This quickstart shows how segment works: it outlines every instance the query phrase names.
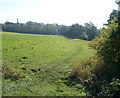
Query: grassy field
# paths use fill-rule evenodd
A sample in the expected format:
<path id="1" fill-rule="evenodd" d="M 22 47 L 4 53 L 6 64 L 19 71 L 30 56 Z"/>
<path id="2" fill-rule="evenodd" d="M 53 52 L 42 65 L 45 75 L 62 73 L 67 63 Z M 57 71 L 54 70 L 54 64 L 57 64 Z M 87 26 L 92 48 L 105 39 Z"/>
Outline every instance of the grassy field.
<path id="1" fill-rule="evenodd" d="M 3 78 L 3 96 L 85 96 L 86 94 L 85 88 L 80 84 L 78 83 L 74 83 L 74 81 L 70 82 L 68 78 L 72 71 L 72 66 L 73 64 L 78 62 L 83 59 L 87 59 L 93 55 L 94 54 L 94 50 L 89 49 L 88 43 L 90 42 L 86 41 L 85 41 L 77 39 L 68 39 L 64 37 L 56 35 L 41 35 L 33 34 L 35 35 L 30 34 L 26 34 L 14 33 L 3 32 L 2 35 L 2 49 L 3 65 L 5 66 L 3 74 L 4 74 L 5 78 Z"/>

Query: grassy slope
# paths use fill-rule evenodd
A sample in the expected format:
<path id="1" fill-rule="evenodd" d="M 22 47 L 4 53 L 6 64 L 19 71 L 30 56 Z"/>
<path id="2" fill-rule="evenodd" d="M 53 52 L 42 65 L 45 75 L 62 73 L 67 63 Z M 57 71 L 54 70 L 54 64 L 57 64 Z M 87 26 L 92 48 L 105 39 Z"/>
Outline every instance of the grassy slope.
<path id="1" fill-rule="evenodd" d="M 85 95 L 84 88 L 79 84 L 77 84 L 73 86 L 68 86 L 64 83 L 66 82 L 65 78 L 69 76 L 72 70 L 71 69 L 70 65 L 77 62 L 81 59 L 86 59 L 93 55 L 94 51 L 89 49 L 88 44 L 89 42 L 76 39 L 67 39 L 61 36 L 54 35 L 41 35 L 23 34 L 11 33 L 3 32 L 3 52 L 2 50 L 3 56 L 3 63 L 11 67 L 16 67 L 16 69 L 21 69 L 23 73 L 24 73 L 26 77 L 22 79 L 18 80 L 11 81 L 10 79 L 3 79 L 3 95 L 27 95 L 31 96 L 40 95 L 44 96 L 47 95 L 82 95 L 80 96 Z M 32 69 L 36 70 L 39 69 L 41 70 L 37 72 L 33 72 Z"/>

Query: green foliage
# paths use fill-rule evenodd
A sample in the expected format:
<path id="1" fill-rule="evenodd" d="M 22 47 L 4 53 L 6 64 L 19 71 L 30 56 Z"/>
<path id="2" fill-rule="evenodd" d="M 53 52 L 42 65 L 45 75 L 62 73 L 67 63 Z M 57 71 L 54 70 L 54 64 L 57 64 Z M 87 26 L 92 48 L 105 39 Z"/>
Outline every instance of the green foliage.
<path id="1" fill-rule="evenodd" d="M 113 78 L 111 82 L 110 83 L 107 81 L 106 80 L 102 81 L 101 90 L 102 88 L 101 92 L 98 93 L 99 96 L 112 96 L 119 97 L 120 89 L 120 80 L 118 79 Z"/>
<path id="2" fill-rule="evenodd" d="M 97 81 L 95 80 L 100 80 L 104 79 L 105 75 L 102 73 L 106 73 L 106 68 L 105 70 L 104 62 L 102 62 L 100 58 L 96 56 L 95 56 L 91 57 L 91 58 L 87 60 L 83 60 L 75 64 L 73 64 L 74 68 L 74 70 L 73 74 L 76 74 L 77 76 L 78 79 L 79 77 L 80 83 L 85 84 L 87 84 L 89 86 L 95 85 L 93 84 Z"/>
<path id="3" fill-rule="evenodd" d="M 42 23 L 40 23 L 28 21 L 26 24 L 21 23 L 17 23 L 7 22 L 4 24 L 2 26 L 3 31 L 12 32 L 26 33 L 29 34 L 37 34 L 52 35 L 61 35 L 71 38 L 78 38 L 86 40 L 91 40 L 95 38 L 95 37 L 99 35 L 100 32 L 99 31 L 92 23 L 86 23 L 86 25 L 84 26 L 77 24 L 73 24 L 72 26 L 68 26 L 55 24 L 46 24 L 46 25 Z"/>
<path id="4" fill-rule="evenodd" d="M 80 36 L 80 39 L 87 40 L 88 39 L 88 35 L 84 32 L 82 32 Z"/>
<path id="5" fill-rule="evenodd" d="M 89 60 L 84 60 L 79 63 L 74 64 L 74 71 L 73 75 L 76 75 L 79 79 L 82 84 L 87 83 L 87 84 L 92 81 L 91 79 L 93 78 L 93 74 L 91 68 L 91 61 Z"/>
<path id="6" fill-rule="evenodd" d="M 120 80 L 119 82 L 120 76 L 120 13 L 118 13 L 118 17 L 113 19 L 111 23 L 112 24 L 109 24 L 107 28 L 103 29 L 101 35 L 93 40 L 89 46 L 90 46 L 95 49 L 96 53 L 95 56 L 90 59 L 86 61 L 81 62 L 76 66 L 75 67 L 74 72 L 73 74 L 77 73 L 77 78 L 79 78 L 80 82 L 86 86 L 90 91 L 92 95 L 109 96 L 115 96 L 115 97 L 119 96 L 120 90 Z M 86 85 L 87 83 L 87 87 Z"/>
<path id="7" fill-rule="evenodd" d="M 117 10 L 113 10 L 110 14 L 110 16 L 108 20 L 108 24 L 110 24 L 114 21 L 114 17 L 117 17 L 118 13 L 118 11 Z"/>
<path id="8" fill-rule="evenodd" d="M 92 40 L 93 39 L 100 34 L 100 31 L 95 27 L 93 23 L 89 22 L 91 23 L 85 23 L 85 25 L 83 26 L 78 24 L 74 24 L 71 26 L 69 28 L 68 33 L 67 31 L 64 35 L 68 37 L 69 38 L 77 38 L 85 40 Z"/>
<path id="9" fill-rule="evenodd" d="M 91 46 L 96 50 L 97 56 L 99 56 L 106 65 L 108 71 L 109 77 L 109 78 L 112 77 L 110 78 L 115 77 L 119 77 L 120 75 L 120 71 L 119 73 L 120 67 L 120 43 L 119 45 L 120 41 L 120 25 L 119 27 L 118 23 L 114 23 L 117 21 L 119 21 L 115 19 L 115 22 L 109 25 L 107 29 L 102 30 L 102 34 L 101 34 L 100 38 L 96 38 L 96 39 L 92 41 L 92 45 Z"/>
<path id="10" fill-rule="evenodd" d="M 89 93 L 89 95 L 98 96 L 113 96 L 118 97 L 120 92 L 120 80 L 115 78 L 112 78 L 111 80 L 107 77 L 109 77 L 108 70 L 107 66 L 106 65 L 102 60 L 101 58 L 97 57 L 91 57 L 90 59 L 81 61 L 80 63 L 74 64 L 74 70 L 71 76 L 74 76 L 75 77 L 74 82 L 76 78 L 77 79 L 80 79 L 76 81 L 78 81 L 85 86 Z"/>

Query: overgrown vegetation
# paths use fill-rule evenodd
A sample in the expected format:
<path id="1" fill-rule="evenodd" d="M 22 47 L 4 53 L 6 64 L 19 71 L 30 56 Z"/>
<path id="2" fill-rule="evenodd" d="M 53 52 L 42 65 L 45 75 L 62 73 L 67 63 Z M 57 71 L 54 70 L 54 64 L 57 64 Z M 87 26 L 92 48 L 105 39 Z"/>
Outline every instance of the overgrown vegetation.
<path id="1" fill-rule="evenodd" d="M 32 22 L 25 23 L 27 24 L 6 22 L 3 26 L 3 30 L 9 32 L 3 32 L 3 68 L 2 66 L 3 76 L 2 78 L 3 82 L 3 96 L 22 96 L 37 96 L 35 95 L 44 96 L 102 96 L 110 96 L 119 97 L 120 91 L 120 32 L 120 13 L 117 14 L 114 10 L 108 21 L 107 27 L 101 30 L 102 32 L 100 36 L 96 38 L 94 37 L 98 36 L 99 32 L 95 26 L 91 23 L 87 23 L 83 26 L 78 24 L 74 24 L 71 26 L 66 26 L 54 24 L 47 24 L 45 25 L 40 23 Z M 63 35 L 67 37 L 73 39 L 69 39 L 57 35 Z M 10 31 L 19 32 L 19 34 L 15 33 L 10 33 Z M 82 40 L 92 40 L 90 43 Z M 20 34 L 22 33 L 33 33 L 31 34 Z M 47 35 L 35 35 L 37 34 L 45 34 Z M 112 17 L 115 15 L 118 17 Z M 95 55 L 93 57 L 94 51 Z"/>
<path id="2" fill-rule="evenodd" d="M 118 97 L 120 93 L 120 43 L 120 13 L 119 13 L 117 18 L 113 18 L 115 19 L 111 21 L 113 22 L 106 27 L 108 28 L 103 29 L 101 34 L 100 37 L 96 38 L 91 42 L 90 46 L 96 50 L 96 55 L 88 60 L 86 60 L 77 64 L 76 66 L 74 63 L 75 68 L 74 69 L 74 73 L 72 74 L 76 74 L 77 78 L 79 78 L 80 82 L 91 92 L 91 95 L 108 96 L 114 96 Z"/>
<path id="3" fill-rule="evenodd" d="M 5 62 L 3 66 L 2 65 L 2 70 L 3 78 L 8 79 L 14 80 L 18 80 L 22 78 L 25 78 L 25 76 L 22 71 L 23 70 L 12 67 L 8 66 L 8 64 L 5 65 Z"/>

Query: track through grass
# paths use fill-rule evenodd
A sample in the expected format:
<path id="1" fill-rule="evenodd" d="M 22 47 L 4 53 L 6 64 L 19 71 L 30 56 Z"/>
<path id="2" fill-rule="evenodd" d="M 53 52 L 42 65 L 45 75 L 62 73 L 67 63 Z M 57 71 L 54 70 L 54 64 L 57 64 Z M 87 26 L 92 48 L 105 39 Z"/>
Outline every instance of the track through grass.
<path id="1" fill-rule="evenodd" d="M 25 96 L 23 95 L 30 96 L 78 96 L 82 96 L 86 95 L 84 87 L 81 86 L 83 85 L 77 84 L 70 86 L 66 85 L 66 77 L 67 77 L 71 74 L 72 70 L 71 65 L 75 63 L 80 61 L 82 59 L 87 59 L 93 55 L 95 50 L 89 49 L 88 43 L 90 42 L 77 39 L 68 39 L 61 36 L 55 35 L 41 35 L 33 34 L 35 35 L 30 34 L 26 34 L 14 33 L 3 32 L 2 34 L 3 38 L 2 43 L 3 44 L 2 48 L 3 60 L 3 64 L 4 66 L 8 66 L 10 73 L 12 69 L 13 73 L 18 75 L 18 71 L 21 76 L 25 76 L 22 78 L 13 80 L 10 78 L 4 79 L 3 77 L 3 95 L 6 96 Z M 13 71 L 13 70 L 17 70 L 17 71 Z"/>

